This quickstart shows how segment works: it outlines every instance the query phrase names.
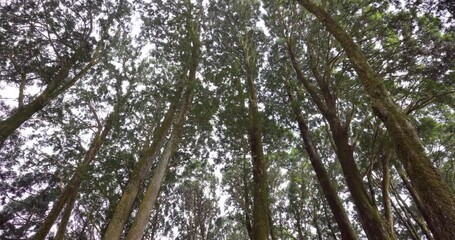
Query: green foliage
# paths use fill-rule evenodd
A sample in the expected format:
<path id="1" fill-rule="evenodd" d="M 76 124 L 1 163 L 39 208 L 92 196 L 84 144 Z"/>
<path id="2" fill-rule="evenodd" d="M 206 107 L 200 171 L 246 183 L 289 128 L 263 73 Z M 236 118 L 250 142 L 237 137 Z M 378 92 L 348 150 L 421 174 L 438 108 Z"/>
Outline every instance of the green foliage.
<path id="1" fill-rule="evenodd" d="M 152 213 L 144 238 L 213 239 L 248 239 L 248 225 L 251 221 L 253 205 L 253 180 L 247 133 L 249 125 L 247 74 L 254 77 L 259 103 L 259 116 L 263 129 L 263 141 L 267 164 L 269 193 L 273 235 L 278 239 L 329 239 L 341 236 L 327 203 L 322 195 L 300 138 L 285 85 L 296 91 L 298 106 L 308 121 L 310 135 L 359 236 L 363 234 L 338 162 L 330 128 L 311 95 L 298 80 L 289 57 L 289 47 L 296 53 L 296 60 L 323 103 L 329 102 L 324 94 L 329 90 L 335 103 L 334 113 L 342 125 L 346 124 L 356 163 L 378 209 L 382 210 L 382 157 L 390 154 L 392 164 L 397 162 L 387 132 L 370 110 L 370 101 L 365 94 L 350 63 L 338 43 L 315 18 L 293 1 L 11 1 L 0 4 L 0 123 L 20 109 L 19 90 L 24 85 L 23 104 L 29 103 L 47 88 L 66 62 L 72 62 L 65 84 L 90 62 L 98 46 L 102 46 L 97 63 L 78 81 L 28 120 L 0 146 L 0 239 L 24 239 L 32 236 L 83 159 L 92 141 L 110 113 L 119 111 L 106 141 L 85 173 L 66 233 L 67 239 L 101 237 L 138 160 L 153 140 L 152 130 L 159 126 L 171 102 L 181 98 L 176 93 L 188 73 L 193 46 L 198 41 L 201 45 L 201 55 L 194 86 L 193 103 L 184 126 L 179 147 L 173 157 L 157 203 Z M 455 193 L 455 93 L 455 38 L 453 19 L 442 15 L 453 10 L 446 1 L 437 1 L 432 8 L 430 1 L 352 1 L 319 1 L 359 44 L 375 70 L 385 79 L 384 83 L 394 100 L 413 121 L 426 151 L 443 177 Z M 411 238 L 411 226 L 423 234 L 413 216 L 420 216 L 415 202 L 408 200 L 408 216 L 396 205 L 394 228 L 400 238 Z M 392 170 L 393 203 L 398 204 L 398 196 L 411 198 L 396 170 Z M 151 160 L 152 170 L 166 143 L 162 142 L 156 158 Z M 189 41 L 197 29 L 201 32 L 196 41 Z M 15 88 L 12 100 L 2 95 Z M 323 87 L 318 76 L 325 79 L 328 88 Z M 108 20 L 116 19 L 109 27 Z M 137 201 L 131 219 L 137 210 Z"/>

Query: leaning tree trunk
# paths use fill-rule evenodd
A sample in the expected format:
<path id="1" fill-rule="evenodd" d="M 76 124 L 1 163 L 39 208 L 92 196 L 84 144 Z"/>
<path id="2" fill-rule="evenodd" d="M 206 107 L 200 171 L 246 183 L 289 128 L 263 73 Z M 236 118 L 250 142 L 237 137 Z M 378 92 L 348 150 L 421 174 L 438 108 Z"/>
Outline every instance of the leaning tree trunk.
<path id="1" fill-rule="evenodd" d="M 94 53 L 91 57 L 89 62 L 78 72 L 70 79 L 67 79 L 71 70 L 79 61 L 79 55 L 83 54 L 84 46 L 77 49 L 73 56 L 63 63 L 58 71 L 49 82 L 43 92 L 39 94 L 36 98 L 29 103 L 24 105 L 20 99 L 19 107 L 13 114 L 4 120 L 0 121 L 0 150 L 2 147 L 4 142 L 11 134 L 36 113 L 40 111 L 50 103 L 54 99 L 65 92 L 87 73 L 91 68 L 97 64 L 102 50 L 104 50 L 105 46 L 102 39 L 97 45 Z M 104 35 L 106 35 L 110 25 L 114 19 L 114 15 L 110 16 L 106 26 Z M 20 98 L 23 98 L 24 85 L 21 85 L 20 94 L 21 94 Z"/>
<path id="2" fill-rule="evenodd" d="M 66 229 L 71 215 L 72 210 L 74 206 L 77 196 L 77 192 L 73 192 L 67 203 L 61 218 L 60 224 L 59 224 L 57 232 L 55 236 L 55 240 L 64 240 L 65 238 Z"/>
<path id="3" fill-rule="evenodd" d="M 372 68 L 369 64 L 367 59 L 360 48 L 340 25 L 321 7 L 308 0 L 297 0 L 300 4 L 319 19 L 340 44 L 346 53 L 361 81 L 361 82 L 372 102 L 373 111 L 382 121 L 385 125 L 394 143 L 396 152 L 406 171 L 410 179 L 413 186 L 419 194 L 422 199 L 423 207 L 427 210 L 426 221 L 431 224 L 430 227 L 436 239 L 455 239 L 455 197 L 451 192 L 449 188 L 433 165 L 426 153 L 414 126 L 403 111 L 394 102 L 384 85 L 383 80 Z"/>
<path id="4" fill-rule="evenodd" d="M 393 216 L 391 202 L 390 193 L 391 181 L 390 164 L 391 152 L 386 149 L 388 145 L 384 143 L 384 145 L 383 150 L 384 154 L 381 159 L 383 178 L 381 183 L 382 187 L 382 199 L 384 207 L 384 215 L 386 220 L 391 228 L 392 232 L 393 230 Z"/>
<path id="5" fill-rule="evenodd" d="M 192 44 L 191 57 L 189 61 L 189 70 L 187 78 L 188 85 L 183 98 L 182 106 L 174 126 L 174 128 L 170 138 L 164 150 L 163 155 L 155 170 L 152 178 L 145 192 L 133 224 L 126 237 L 127 240 L 132 240 L 141 239 L 150 217 L 152 209 L 156 202 L 161 185 L 166 173 L 171 156 L 175 152 L 182 135 L 182 130 L 186 116 L 190 109 L 194 87 L 196 80 L 196 73 L 200 56 L 200 46 L 199 37 L 197 34 L 198 31 L 192 31 L 196 24 L 194 23 L 187 26 L 189 32 L 194 34 L 190 34 Z"/>
<path id="6" fill-rule="evenodd" d="M 326 199 L 338 225 L 339 229 L 341 233 L 342 239 L 357 239 L 356 234 L 343 207 L 335 189 L 331 183 L 330 179 L 318 152 L 310 136 L 308 125 L 290 88 L 289 84 L 286 83 L 286 88 L 290 103 L 298 124 L 301 137 L 304 142 L 304 146 L 309 158 L 323 193 Z"/>
<path id="7" fill-rule="evenodd" d="M 350 192 L 360 218 L 361 223 L 369 239 L 395 239 L 394 234 L 390 231 L 390 227 L 380 214 L 369 197 L 361 176 L 354 159 L 354 146 L 349 143 L 349 119 L 343 125 L 337 113 L 336 98 L 330 91 L 327 80 L 322 78 L 315 68 L 313 72 L 321 89 L 324 99 L 321 98 L 313 84 L 310 84 L 309 79 L 303 74 L 292 47 L 292 39 L 287 39 L 287 49 L 292 66 L 296 73 L 297 78 L 303 85 L 308 92 L 322 114 L 329 124 L 330 130 L 335 146 L 335 152 L 340 163 L 347 186 Z"/>
<path id="8" fill-rule="evenodd" d="M 171 158 L 177 147 L 181 137 L 181 133 L 185 118 L 190 106 L 191 96 L 187 96 L 186 102 L 182 109 L 176 122 L 174 128 L 175 128 L 166 146 L 160 161 L 156 167 L 154 174 L 148 185 L 141 202 L 137 213 L 135 217 L 134 222 L 125 238 L 128 240 L 132 240 L 141 239 L 146 227 L 153 208 L 156 202 L 160 189 L 160 187 L 164 178 Z"/>
<path id="9" fill-rule="evenodd" d="M 37 232 L 33 238 L 35 240 L 43 240 L 45 239 L 54 223 L 65 206 L 69 204 L 74 200 L 79 190 L 83 175 L 87 172 L 91 162 L 95 158 L 97 153 L 104 143 L 107 135 L 111 129 L 115 120 L 117 116 L 117 112 L 112 112 L 107 119 L 103 130 L 97 134 L 91 144 L 89 149 L 86 154 L 82 163 L 76 170 L 74 174 L 57 199 L 52 208 L 48 214 L 45 220 L 41 225 Z"/>
<path id="10" fill-rule="evenodd" d="M 182 91 L 181 87 L 177 92 L 174 101 L 173 100 L 160 126 L 156 128 L 153 134 L 153 141 L 151 144 L 141 156 L 136 165 L 124 190 L 121 198 L 115 209 L 114 213 L 111 219 L 102 239 L 107 240 L 113 240 L 120 239 L 125 224 L 132 210 L 134 202 L 145 179 L 150 171 L 158 151 L 161 147 L 172 124 L 177 108 L 178 104 L 180 101 L 180 94 Z"/>

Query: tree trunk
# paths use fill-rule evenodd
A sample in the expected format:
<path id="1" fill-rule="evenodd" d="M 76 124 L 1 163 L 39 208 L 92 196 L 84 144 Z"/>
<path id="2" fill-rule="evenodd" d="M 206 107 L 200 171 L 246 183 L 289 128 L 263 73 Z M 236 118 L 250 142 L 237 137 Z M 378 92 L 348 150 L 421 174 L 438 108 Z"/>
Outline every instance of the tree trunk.
<path id="1" fill-rule="evenodd" d="M 401 214 L 402 211 L 401 211 L 397 208 L 393 202 L 392 201 L 392 206 L 395 211 L 397 215 L 399 220 L 403 223 L 405 227 L 408 231 L 411 239 L 415 240 L 419 240 L 419 238 L 417 235 L 417 233 L 412 225 L 408 220 L 410 220 L 406 218 L 406 220 Z"/>
<path id="2" fill-rule="evenodd" d="M 335 144 L 335 151 L 341 166 L 347 185 L 359 214 L 362 225 L 367 235 L 371 239 L 394 239 L 387 222 L 384 221 L 372 202 L 363 183 L 363 181 L 354 159 L 354 148 L 349 142 L 349 122 L 342 124 L 337 113 L 336 100 L 335 96 L 331 94 L 327 81 L 318 78 L 318 83 L 322 90 L 324 97 L 324 102 L 316 91 L 315 86 L 310 83 L 301 70 L 294 53 L 291 40 L 288 39 L 287 44 L 288 52 L 292 66 L 296 72 L 297 78 L 304 86 L 319 109 L 326 120 L 328 121 L 333 140 Z"/>
<path id="3" fill-rule="evenodd" d="M 318 152 L 310 136 L 308 125 L 291 91 L 290 87 L 287 83 L 286 87 L 290 103 L 297 121 L 300 133 L 300 135 L 304 142 L 304 147 L 307 153 L 323 193 L 335 218 L 341 233 L 343 239 L 358 239 L 354 231 L 347 215 L 339 199 L 335 189 L 331 183 L 330 179 Z"/>
<path id="4" fill-rule="evenodd" d="M 113 240 L 120 239 L 125 224 L 132 210 L 134 202 L 143 182 L 149 173 L 158 151 L 161 147 L 172 124 L 180 98 L 179 96 L 182 90 L 181 87 L 177 92 L 174 101 L 173 100 L 161 124 L 161 126 L 157 127 L 153 133 L 153 141 L 152 143 L 141 156 L 136 165 L 125 188 L 121 198 L 116 208 L 104 235 L 101 239 L 106 240 Z"/>
<path id="5" fill-rule="evenodd" d="M 170 138 L 165 148 L 161 159 L 156 168 L 152 178 L 147 187 L 132 226 L 129 231 L 126 237 L 127 240 L 132 240 L 141 239 L 145 229 L 159 193 L 160 187 L 165 176 L 169 162 L 173 154 L 176 150 L 182 134 L 182 130 L 186 117 L 191 105 L 194 86 L 196 79 L 196 72 L 199 60 L 199 41 L 195 40 L 193 46 L 191 61 L 191 67 L 187 77 L 189 83 L 185 92 L 181 108 L 177 119 L 174 125 L 174 128 Z"/>
<path id="6" fill-rule="evenodd" d="M 91 162 L 95 158 L 97 153 L 104 143 L 107 135 L 112 128 L 113 124 L 117 117 L 118 112 L 112 112 L 107 118 L 104 128 L 101 132 L 97 134 L 91 144 L 89 149 L 86 154 L 80 166 L 76 170 L 74 174 L 57 199 L 53 206 L 51 210 L 33 238 L 35 240 L 44 240 L 48 234 L 55 221 L 58 217 L 62 210 L 72 199 L 76 197 L 79 190 L 83 175 L 87 172 Z"/>
<path id="7" fill-rule="evenodd" d="M 249 174 L 246 167 L 246 160 L 247 159 L 243 158 L 243 183 L 244 181 L 243 191 L 245 206 L 244 210 L 245 214 L 245 223 L 249 239 L 253 240 L 253 236 L 251 223 L 250 212 L 250 205 L 249 193 L 248 176 Z"/>
<path id="8" fill-rule="evenodd" d="M 73 192 L 66 205 L 65 209 L 63 213 L 62 218 L 58 227 L 57 234 L 56 232 L 55 240 L 63 240 L 65 239 L 65 235 L 68 222 L 71 215 L 72 209 L 74 208 L 74 204 L 76 200 L 77 196 L 77 192 Z"/>
<path id="9" fill-rule="evenodd" d="M 430 227 L 436 239 L 455 239 L 455 198 L 449 188 L 435 168 L 426 154 L 417 134 L 416 129 L 406 115 L 393 101 L 383 83 L 383 79 L 375 72 L 369 64 L 367 59 L 360 48 L 346 32 L 331 17 L 324 9 L 308 0 L 297 0 L 301 5 L 316 16 L 325 26 L 330 33 L 336 38 L 346 53 L 372 102 L 372 107 L 375 114 L 380 118 L 387 128 L 390 135 L 394 143 L 396 152 L 416 190 L 422 198 L 423 207 L 427 210 L 426 221 L 432 223 Z"/>
<path id="10" fill-rule="evenodd" d="M 409 182 L 408 178 L 399 164 L 400 163 L 396 163 L 395 166 L 399 175 L 403 182 L 403 183 L 413 199 L 415 204 L 416 204 L 417 208 L 422 216 L 426 214 L 425 210 L 426 211 L 423 207 L 421 199 L 418 194 Z M 427 239 L 432 240 L 434 239 L 433 236 L 428 229 L 428 225 L 432 224 L 431 222 L 427 223 L 427 224 L 424 222 L 420 216 L 416 218 L 416 222 L 418 223 L 421 228 L 422 232 L 427 236 Z"/>
<path id="11" fill-rule="evenodd" d="M 394 226 L 392 209 L 390 195 L 391 177 L 390 170 L 390 166 L 389 162 L 391 157 L 390 151 L 384 149 L 384 155 L 383 155 L 381 160 L 383 177 L 382 182 L 382 197 L 384 208 L 384 212 L 385 218 L 391 228 L 392 233 L 393 231 L 393 226 Z"/>
<path id="12" fill-rule="evenodd" d="M 248 76 L 249 96 L 249 127 L 248 132 L 250 148 L 250 152 L 252 160 L 253 172 L 253 182 L 254 180 L 253 189 L 253 239 L 258 240 L 263 240 L 268 239 L 269 231 L 268 214 L 269 214 L 268 191 L 266 159 L 263 152 L 262 139 L 262 128 L 259 114 L 256 90 L 251 76 Z"/>
<path id="13" fill-rule="evenodd" d="M 17 109 L 10 117 L 0 122 L 0 149 L 1 149 L 5 140 L 26 121 L 32 117 L 36 113 L 40 111 L 54 99 L 72 86 L 94 66 L 97 62 L 99 54 L 101 50 L 102 44 L 100 43 L 97 47 L 93 56 L 92 57 L 90 62 L 71 79 L 66 81 L 65 80 L 68 76 L 71 69 L 76 63 L 77 59 L 76 55 L 72 57 L 62 64 L 60 69 L 53 78 L 42 93 L 37 96 L 34 100 L 27 104 L 20 103 L 21 107 Z M 21 86 L 23 92 L 24 86 Z"/>

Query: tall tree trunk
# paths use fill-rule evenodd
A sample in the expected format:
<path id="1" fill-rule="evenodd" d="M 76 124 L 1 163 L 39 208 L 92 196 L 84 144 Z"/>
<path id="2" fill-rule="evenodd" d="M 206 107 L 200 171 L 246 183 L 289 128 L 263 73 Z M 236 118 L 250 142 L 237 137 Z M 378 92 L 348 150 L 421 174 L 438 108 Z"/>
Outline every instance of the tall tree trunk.
<path id="1" fill-rule="evenodd" d="M 246 72 L 245 76 L 249 99 L 248 133 L 253 170 L 253 240 L 264 240 L 269 239 L 270 228 L 269 217 L 269 200 L 267 174 L 267 165 L 263 150 L 262 139 L 262 126 L 258 106 L 258 100 L 256 88 L 254 84 L 254 70 L 256 62 L 257 53 L 251 41 L 251 31 L 245 34 L 243 42 L 244 52 L 245 68 Z"/>
<path id="2" fill-rule="evenodd" d="M 35 240 L 44 240 L 48 234 L 55 221 L 58 217 L 62 210 L 71 200 L 71 199 L 76 197 L 79 190 L 83 175 L 87 172 L 91 162 L 95 158 L 97 153 L 104 143 L 107 135 L 111 129 L 117 117 L 118 112 L 114 111 L 109 115 L 107 119 L 103 130 L 96 135 L 91 144 L 89 149 L 86 154 L 80 166 L 76 170 L 74 174 L 57 199 L 49 213 L 44 221 L 33 238 Z"/>
<path id="3" fill-rule="evenodd" d="M 105 240 L 113 240 L 120 239 L 125 224 L 132 210 L 135 201 L 143 182 L 149 173 L 153 164 L 157 154 L 163 143 L 171 126 L 180 101 L 180 94 L 182 91 L 184 86 L 182 84 L 179 88 L 175 97 L 166 113 L 161 125 L 154 130 L 153 135 L 153 142 L 147 148 L 141 156 L 136 165 L 124 190 L 121 198 L 116 207 L 116 208 L 102 239 Z"/>
<path id="4" fill-rule="evenodd" d="M 417 132 L 414 126 L 403 111 L 396 105 L 383 84 L 383 80 L 372 68 L 369 64 L 367 59 L 359 47 L 340 25 L 334 21 L 330 15 L 321 7 L 308 0 L 297 0 L 300 4 L 319 19 L 340 44 L 346 53 L 372 102 L 373 112 L 380 118 L 387 128 L 390 135 L 394 142 L 396 152 L 416 190 L 422 198 L 423 207 L 427 210 L 426 221 L 432 223 L 430 227 L 436 239 L 455 239 L 455 198 L 425 152 L 423 146 L 418 137 Z"/>
<path id="5" fill-rule="evenodd" d="M 304 86 L 319 109 L 326 120 L 328 121 L 333 140 L 335 144 L 335 151 L 339 161 L 350 193 L 359 214 L 362 225 L 367 235 L 371 239 L 394 239 L 393 233 L 390 232 L 390 228 L 381 216 L 371 200 L 363 183 L 363 181 L 354 159 L 354 146 L 349 143 L 349 119 L 343 125 L 337 113 L 336 98 L 330 91 L 327 80 L 321 78 L 317 72 L 313 69 L 315 77 L 317 78 L 324 100 L 319 96 L 314 85 L 312 85 L 303 73 L 298 63 L 292 47 L 292 39 L 288 39 L 287 44 L 287 49 L 292 66 L 296 73 L 297 78 Z"/>
<path id="6" fill-rule="evenodd" d="M 335 233 L 335 231 L 333 227 L 332 226 L 329 215 L 327 209 L 326 205 L 324 204 L 323 203 L 323 208 L 324 212 L 325 220 L 330 231 L 331 235 L 333 239 L 333 240 L 337 240 L 338 239 Z"/>
<path id="7" fill-rule="evenodd" d="M 184 123 L 184 119 L 189 107 L 187 103 L 181 111 L 177 121 L 175 125 L 175 129 L 172 134 L 166 146 L 161 159 L 155 169 L 153 176 L 148 185 L 145 192 L 140 204 L 138 211 L 135 217 L 134 222 L 132 226 L 129 230 L 127 236 L 126 234 L 126 239 L 129 240 L 141 239 L 144 231 L 147 225 L 150 215 L 159 193 L 162 182 L 166 174 L 169 162 L 178 145 L 178 143 L 181 137 L 181 129 Z"/>
<path id="8" fill-rule="evenodd" d="M 58 227 L 57 234 L 56 232 L 55 240 L 63 240 L 65 239 L 65 235 L 68 222 L 71 215 L 72 210 L 74 207 L 75 202 L 77 197 L 77 192 L 73 192 L 67 203 L 63 213 L 62 218 Z"/>
<path id="9" fill-rule="evenodd" d="M 132 226 L 129 231 L 126 237 L 127 240 L 132 240 L 141 239 L 148 222 L 150 215 L 159 193 L 160 187 L 167 171 L 169 162 L 173 154 L 176 150 L 182 134 L 182 129 L 185 122 L 185 119 L 190 109 L 196 77 L 196 73 L 199 60 L 199 46 L 200 46 L 198 36 L 193 36 L 193 46 L 190 64 L 191 64 L 187 78 L 189 83 L 185 92 L 184 97 L 180 111 L 175 123 L 173 131 L 164 150 L 162 157 L 156 168 L 152 178 L 147 187 Z"/>
<path id="10" fill-rule="evenodd" d="M 304 147 L 307 153 L 323 193 L 335 218 L 341 233 L 343 239 L 358 239 L 354 231 L 347 215 L 339 199 L 335 189 L 331 183 L 330 179 L 318 152 L 310 136 L 309 130 L 307 122 L 302 113 L 288 83 L 286 83 L 286 87 L 289 100 L 298 124 L 300 135 L 304 142 Z"/>

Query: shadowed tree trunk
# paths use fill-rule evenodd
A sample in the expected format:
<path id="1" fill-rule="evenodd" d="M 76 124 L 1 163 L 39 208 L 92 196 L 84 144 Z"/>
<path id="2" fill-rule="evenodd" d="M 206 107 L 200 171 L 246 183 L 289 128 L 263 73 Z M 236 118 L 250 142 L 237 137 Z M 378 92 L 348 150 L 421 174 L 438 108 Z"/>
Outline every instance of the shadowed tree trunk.
<path id="1" fill-rule="evenodd" d="M 74 207 L 75 202 L 77 197 L 77 192 L 73 192 L 71 197 L 69 198 L 68 203 L 67 203 L 63 213 L 62 218 L 58 227 L 58 228 L 57 232 L 55 236 L 55 240 L 63 240 L 65 239 L 65 235 L 68 222 L 71 215 L 72 210 Z"/>
<path id="2" fill-rule="evenodd" d="M 418 194 L 412 186 L 409 181 L 406 175 L 406 174 L 399 164 L 400 163 L 395 163 L 395 168 L 396 168 L 399 175 L 403 182 L 403 183 L 413 199 L 415 204 L 416 204 L 417 208 L 423 217 L 426 213 L 426 209 L 423 208 L 423 205 L 421 199 Z M 419 215 L 416 219 L 416 221 L 419 225 L 421 228 L 423 233 L 426 235 L 427 239 L 432 240 L 434 239 L 433 235 L 430 232 L 427 225 L 433 224 L 430 222 L 425 223 L 421 218 Z"/>
<path id="3" fill-rule="evenodd" d="M 159 193 L 160 187 L 165 176 L 168 166 L 170 160 L 177 147 L 181 137 L 181 133 L 185 118 L 190 106 L 191 97 L 191 93 L 188 93 L 185 97 L 185 103 L 180 110 L 179 116 L 175 124 L 173 132 L 166 146 L 162 157 L 155 169 L 153 176 L 148 185 L 141 202 L 133 224 L 128 232 L 126 239 L 129 240 L 141 239 L 148 222 L 150 215 Z M 188 91 L 193 91 L 189 89 Z"/>
<path id="4" fill-rule="evenodd" d="M 249 190 L 248 179 L 249 173 L 247 167 L 246 168 L 247 163 L 245 158 L 243 158 L 243 185 L 243 192 L 245 205 L 244 209 L 245 215 L 245 223 L 249 239 L 253 240 L 253 236 L 251 222 L 250 212 L 250 208 L 251 202 L 250 204 Z"/>
<path id="5" fill-rule="evenodd" d="M 387 128 L 389 134 L 394 142 L 396 152 L 406 171 L 411 181 L 411 183 L 421 197 L 423 206 L 426 210 L 427 214 L 424 215 L 436 239 L 455 239 L 455 198 L 449 188 L 435 168 L 425 152 L 416 130 L 412 123 L 407 117 L 405 112 L 396 105 L 383 84 L 383 80 L 372 68 L 369 64 L 367 59 L 359 47 L 340 25 L 334 21 L 330 15 L 321 7 L 308 0 L 297 0 L 303 7 L 316 16 L 340 44 L 346 53 L 361 81 L 361 82 L 372 102 L 373 112 L 380 118 Z"/>

